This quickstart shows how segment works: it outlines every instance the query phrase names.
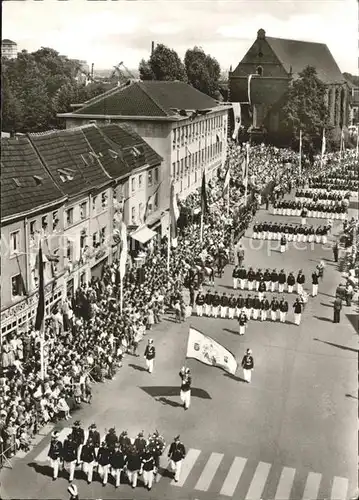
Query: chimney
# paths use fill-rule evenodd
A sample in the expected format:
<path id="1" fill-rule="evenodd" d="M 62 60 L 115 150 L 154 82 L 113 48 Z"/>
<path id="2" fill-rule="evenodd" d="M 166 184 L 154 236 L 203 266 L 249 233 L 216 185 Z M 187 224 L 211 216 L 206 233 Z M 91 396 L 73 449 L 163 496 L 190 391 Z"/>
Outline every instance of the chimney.
<path id="1" fill-rule="evenodd" d="M 151 43 L 151 56 L 154 52 L 155 47 L 155 43 L 153 40 Z"/>

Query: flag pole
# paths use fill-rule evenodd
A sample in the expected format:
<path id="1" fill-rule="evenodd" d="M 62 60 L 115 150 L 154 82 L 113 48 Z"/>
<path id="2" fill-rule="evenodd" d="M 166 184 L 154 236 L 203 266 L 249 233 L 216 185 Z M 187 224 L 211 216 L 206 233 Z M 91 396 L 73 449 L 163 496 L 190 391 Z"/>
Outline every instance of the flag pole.
<path id="1" fill-rule="evenodd" d="M 40 374 L 41 380 L 44 380 L 45 378 L 45 368 L 44 349 L 44 340 L 45 342 L 44 335 L 44 323 L 43 321 L 40 330 Z"/>
<path id="2" fill-rule="evenodd" d="M 230 181 L 228 187 L 228 191 L 227 208 L 227 217 L 229 217 L 230 213 Z M 230 164 L 228 168 L 230 169 Z M 229 171 L 230 173 L 230 170 Z"/>
<path id="3" fill-rule="evenodd" d="M 323 168 L 323 161 L 325 149 L 325 130 L 323 127 L 322 144 L 321 155 L 321 159 L 320 163 L 321 171 Z"/>
<path id="4" fill-rule="evenodd" d="M 247 206 L 248 187 L 248 180 L 249 162 L 249 143 L 247 143 L 246 146 L 246 164 L 245 183 L 245 206 Z"/>
<path id="5" fill-rule="evenodd" d="M 123 276 L 121 276 L 120 281 L 120 314 L 122 314 L 123 308 Z"/>
<path id="6" fill-rule="evenodd" d="M 169 219 L 168 232 L 167 251 L 167 271 L 169 274 L 170 268 L 170 258 L 171 240 L 171 216 L 169 212 Z"/>
<path id="7" fill-rule="evenodd" d="M 301 178 L 302 170 L 302 131 L 300 128 L 299 145 L 299 174 Z"/>

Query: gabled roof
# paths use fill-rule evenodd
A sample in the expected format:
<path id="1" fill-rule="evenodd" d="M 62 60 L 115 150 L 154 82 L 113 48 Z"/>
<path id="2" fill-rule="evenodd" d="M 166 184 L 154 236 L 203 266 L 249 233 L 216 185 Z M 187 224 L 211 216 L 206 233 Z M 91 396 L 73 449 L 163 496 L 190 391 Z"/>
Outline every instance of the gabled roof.
<path id="1" fill-rule="evenodd" d="M 64 194 L 60 190 L 53 181 L 38 157 L 28 138 L 26 136 L 17 138 L 7 138 L 1 140 L 1 216 L 2 220 L 16 215 L 22 213 L 28 212 L 47 204 L 58 201 L 64 198 Z"/>
<path id="2" fill-rule="evenodd" d="M 265 35 L 265 39 L 268 43 L 282 64 L 285 70 L 289 73 L 292 72 L 295 77 L 307 66 L 312 66 L 316 68 L 318 77 L 324 84 L 335 83 L 343 83 L 345 80 L 335 60 L 326 44 L 320 43 L 294 40 L 268 37 Z"/>
<path id="3" fill-rule="evenodd" d="M 9 39 L 3 39 L 1 43 L 3 44 L 12 45 L 14 46 L 18 44 L 17 43 Z"/>
<path id="4" fill-rule="evenodd" d="M 109 178 L 104 171 L 96 157 L 90 154 L 93 151 L 88 143 L 81 130 L 75 129 L 67 129 L 69 130 L 53 131 L 36 134 L 29 134 L 29 137 L 47 168 L 55 181 L 67 195 L 72 196 L 85 192 L 109 181 Z"/>
<path id="5" fill-rule="evenodd" d="M 154 117 L 174 117 L 179 114 L 175 111 L 180 109 L 193 110 L 199 110 L 215 108 L 219 105 L 215 100 L 191 86 L 185 83 L 177 81 L 138 81 L 131 82 L 126 86 L 118 88 L 106 95 L 101 96 L 94 102 L 90 102 L 77 110 L 71 115 L 108 115 L 131 116 Z"/>

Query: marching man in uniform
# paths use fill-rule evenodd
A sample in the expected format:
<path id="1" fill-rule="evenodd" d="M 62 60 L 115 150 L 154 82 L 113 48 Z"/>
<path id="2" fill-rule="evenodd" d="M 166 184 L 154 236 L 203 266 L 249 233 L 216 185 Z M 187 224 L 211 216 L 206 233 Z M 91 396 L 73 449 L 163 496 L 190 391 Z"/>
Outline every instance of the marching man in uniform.
<path id="1" fill-rule="evenodd" d="M 184 409 L 187 411 L 190 405 L 191 395 L 191 385 L 192 381 L 189 368 L 182 367 L 179 373 L 180 376 L 182 381 L 181 384 L 180 397 L 183 404 Z"/>
<path id="2" fill-rule="evenodd" d="M 152 455 L 148 446 L 147 445 L 144 451 L 141 456 L 141 469 L 143 472 L 143 479 L 145 487 L 150 491 L 152 487 L 154 478 L 155 460 L 153 455 Z"/>
<path id="3" fill-rule="evenodd" d="M 100 434 L 95 423 L 91 424 L 88 431 L 88 435 L 87 439 L 91 439 L 95 448 L 95 449 L 96 456 L 100 447 L 101 441 Z"/>
<path id="4" fill-rule="evenodd" d="M 182 462 L 186 454 L 185 446 L 180 442 L 180 437 L 179 435 L 174 438 L 174 442 L 170 446 L 169 452 L 167 457 L 170 458 L 170 465 L 174 472 L 174 478 L 175 482 L 179 482 L 179 477 L 181 472 Z"/>
<path id="5" fill-rule="evenodd" d="M 254 362 L 251 349 L 247 349 L 246 353 L 243 358 L 242 361 L 242 365 L 244 378 L 247 383 L 251 383 L 251 377 L 252 371 L 254 367 Z"/>
<path id="6" fill-rule="evenodd" d="M 118 488 L 120 484 L 122 470 L 124 469 L 126 462 L 126 458 L 123 452 L 120 447 L 120 443 L 116 441 L 115 448 L 110 457 L 110 461 L 113 473 L 115 477 L 115 484 L 116 488 Z"/>
<path id="7" fill-rule="evenodd" d="M 53 472 L 53 480 L 56 480 L 58 476 L 59 467 L 61 458 L 62 458 L 62 443 L 58 440 L 58 436 L 59 434 L 57 430 L 52 433 L 50 447 L 48 454 Z"/>
<path id="8" fill-rule="evenodd" d="M 98 471 L 98 472 L 101 478 L 102 476 L 102 482 L 103 486 L 107 485 L 109 469 L 111 458 L 112 452 L 108 446 L 107 446 L 105 441 L 103 441 L 98 451 L 97 458 L 98 466 L 99 464 Z"/>
<path id="9" fill-rule="evenodd" d="M 200 291 L 197 296 L 196 299 L 196 308 L 197 316 L 202 317 L 203 315 L 203 306 L 205 302 L 205 297 L 202 291 Z"/>
<path id="10" fill-rule="evenodd" d="M 82 429 L 80 420 L 78 420 L 74 422 L 74 427 L 73 425 L 72 432 L 73 438 L 77 446 L 77 465 L 81 464 L 80 463 L 81 452 L 85 439 L 85 434 L 83 429 Z"/>
<path id="11" fill-rule="evenodd" d="M 92 481 L 94 463 L 96 458 L 95 451 L 95 447 L 93 442 L 91 438 L 88 438 L 87 442 L 86 443 L 82 448 L 81 455 L 81 459 L 83 462 L 83 470 L 86 475 L 87 473 L 87 481 L 89 485 Z"/>
<path id="12" fill-rule="evenodd" d="M 153 341 L 154 340 L 150 339 L 148 341 L 148 345 L 146 346 L 144 354 L 144 358 L 146 359 L 146 363 L 147 369 L 150 374 L 151 372 L 152 374 L 155 355 L 155 348 L 153 345 Z"/>
<path id="13" fill-rule="evenodd" d="M 65 440 L 63 444 L 63 450 L 62 448 L 63 456 L 63 462 L 69 465 L 69 482 L 73 482 L 77 455 L 77 451 L 78 447 L 73 434 L 71 433 Z"/>

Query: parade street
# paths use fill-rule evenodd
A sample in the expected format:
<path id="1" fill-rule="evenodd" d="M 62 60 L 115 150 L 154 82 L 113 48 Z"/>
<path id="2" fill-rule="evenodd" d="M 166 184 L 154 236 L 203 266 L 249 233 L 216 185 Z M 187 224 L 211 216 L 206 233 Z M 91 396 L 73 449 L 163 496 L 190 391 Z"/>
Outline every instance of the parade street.
<path id="1" fill-rule="evenodd" d="M 117 432 L 127 430 L 130 437 L 134 437 L 143 429 L 145 436 L 157 429 L 165 438 L 168 446 L 178 433 L 187 450 L 179 482 L 175 483 L 166 469 L 168 465 L 167 453 L 163 454 L 160 474 L 150 493 L 144 489 L 140 478 L 136 490 L 132 490 L 124 477 L 118 491 L 111 482 L 104 489 L 95 472 L 92 484 L 88 485 L 82 472 L 76 470 L 75 479 L 80 498 L 193 499 L 299 499 L 348 498 L 355 490 L 357 470 L 357 451 L 353 444 L 357 429 L 357 377 L 358 333 L 355 329 L 356 308 L 343 306 L 340 325 L 333 323 L 333 301 L 340 274 L 333 260 L 330 234 L 327 249 L 321 244 L 300 243 L 303 250 L 294 249 L 291 242 L 284 254 L 279 252 L 279 242 L 253 241 L 252 250 L 245 251 L 244 266 L 293 271 L 295 276 L 301 268 L 306 276 L 305 290 L 311 293 L 311 274 L 322 258 L 326 265 L 318 296 L 309 298 L 299 326 L 294 325 L 293 305 L 296 295 L 284 293 L 290 307 L 286 324 L 250 320 L 244 336 L 238 336 L 238 320 L 190 317 L 182 324 L 174 323 L 174 316 L 167 316 L 148 333 L 139 347 L 139 357 L 127 355 L 114 381 L 94 385 L 92 405 L 86 405 L 69 420 L 58 424 L 63 436 L 68 433 L 74 420 L 81 419 L 84 428 L 95 422 L 102 435 L 109 427 L 115 427 Z M 68 485 L 67 473 L 53 483 L 47 456 L 49 439 L 47 435 L 27 455 L 11 459 L 12 469 L 4 468 L 1 476 L 2 498 L 30 498 L 45 499 L 66 498 Z M 193 360 L 185 360 L 186 344 L 189 325 L 214 338 L 234 354 L 240 364 L 235 376 Z M 192 371 L 192 399 L 189 411 L 184 411 L 179 396 L 180 379 L 178 373 L 185 363 Z M 254 363 L 251 385 L 244 383 L 240 362 L 247 348 L 252 348 Z M 153 374 L 146 372 L 143 354 L 148 338 L 153 338 L 156 350 Z M 232 266 L 226 266 L 223 277 L 215 280 L 215 290 L 232 294 Z M 284 222 L 299 222 L 300 218 L 273 216 L 262 209 L 257 214 L 256 220 L 274 220 Z M 251 243 L 250 228 L 242 241 L 246 250 Z M 317 225 L 323 223 L 317 219 L 308 219 L 307 223 Z M 341 223 L 336 221 L 333 230 L 334 234 L 340 229 Z M 278 295 L 270 292 L 266 296 Z"/>

